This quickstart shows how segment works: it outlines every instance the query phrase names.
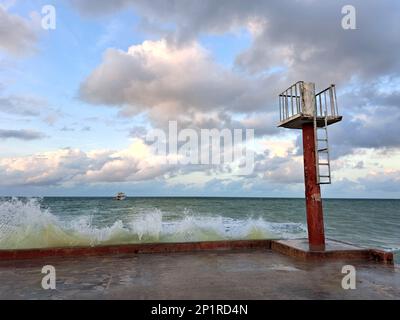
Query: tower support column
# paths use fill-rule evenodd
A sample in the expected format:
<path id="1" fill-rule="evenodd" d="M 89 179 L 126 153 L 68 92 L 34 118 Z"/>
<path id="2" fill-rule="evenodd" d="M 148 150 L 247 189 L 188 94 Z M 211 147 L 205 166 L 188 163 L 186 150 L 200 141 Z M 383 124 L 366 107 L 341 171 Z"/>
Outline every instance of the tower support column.
<path id="1" fill-rule="evenodd" d="M 315 251 L 321 251 L 325 250 L 325 239 L 324 230 L 323 211 L 320 186 L 317 182 L 315 134 L 313 123 L 307 123 L 302 126 L 304 168 L 305 186 L 306 208 L 307 215 L 308 237 L 310 250 Z"/>

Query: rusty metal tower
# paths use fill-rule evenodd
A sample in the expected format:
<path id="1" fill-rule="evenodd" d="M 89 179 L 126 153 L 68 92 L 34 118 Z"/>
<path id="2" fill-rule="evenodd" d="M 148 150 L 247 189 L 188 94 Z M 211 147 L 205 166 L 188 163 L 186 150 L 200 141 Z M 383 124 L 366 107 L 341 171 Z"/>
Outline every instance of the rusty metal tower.
<path id="1" fill-rule="evenodd" d="M 315 94 L 315 84 L 302 81 L 298 81 L 279 95 L 280 122 L 278 126 L 291 129 L 302 129 L 303 141 L 304 172 L 305 182 L 305 190 L 309 247 L 313 251 L 318 251 L 325 250 L 325 242 L 322 201 L 321 197 L 320 184 L 331 184 L 331 172 L 329 151 L 328 130 L 328 125 L 341 121 L 342 119 L 338 112 L 335 85 L 332 85 L 319 93 Z"/>

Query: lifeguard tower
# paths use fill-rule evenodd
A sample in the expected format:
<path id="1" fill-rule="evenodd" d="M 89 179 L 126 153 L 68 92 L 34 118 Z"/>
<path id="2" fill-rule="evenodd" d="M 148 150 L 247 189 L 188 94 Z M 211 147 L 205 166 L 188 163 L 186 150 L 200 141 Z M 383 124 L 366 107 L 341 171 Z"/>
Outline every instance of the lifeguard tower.
<path id="1" fill-rule="evenodd" d="M 315 84 L 303 81 L 299 81 L 288 88 L 279 95 L 280 122 L 277 126 L 292 129 L 302 129 L 303 141 L 304 173 L 308 233 L 309 249 L 313 251 L 321 251 L 325 250 L 325 241 L 323 217 L 323 211 L 320 187 L 321 184 L 331 184 L 331 172 L 329 151 L 328 130 L 328 126 L 342 120 L 338 112 L 335 84 L 318 93 L 315 92 Z"/>

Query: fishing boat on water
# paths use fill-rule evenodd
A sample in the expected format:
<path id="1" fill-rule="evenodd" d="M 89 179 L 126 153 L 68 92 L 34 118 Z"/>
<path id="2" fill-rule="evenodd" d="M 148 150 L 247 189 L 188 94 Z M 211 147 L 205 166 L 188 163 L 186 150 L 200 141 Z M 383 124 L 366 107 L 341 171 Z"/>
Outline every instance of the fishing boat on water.
<path id="1" fill-rule="evenodd" d="M 114 200 L 124 200 L 126 199 L 126 195 L 122 192 L 118 192 L 116 196 L 115 195 Z"/>

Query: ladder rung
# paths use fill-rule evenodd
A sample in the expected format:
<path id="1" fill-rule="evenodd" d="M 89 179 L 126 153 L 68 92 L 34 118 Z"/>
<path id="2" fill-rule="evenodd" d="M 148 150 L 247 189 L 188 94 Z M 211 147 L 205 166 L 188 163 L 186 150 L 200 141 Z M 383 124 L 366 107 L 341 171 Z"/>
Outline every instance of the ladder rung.
<path id="1" fill-rule="evenodd" d="M 329 155 L 328 137 L 327 118 L 325 114 L 324 125 L 318 126 L 317 124 L 316 117 L 314 117 L 314 128 L 316 136 L 315 135 L 316 144 L 317 156 L 316 154 L 317 160 L 317 169 L 318 177 L 317 175 L 318 184 L 331 184 L 331 175 Z M 320 170 L 322 170 L 321 166 L 326 166 L 328 169 L 326 174 L 320 175 Z M 320 154 L 324 153 L 327 154 L 328 159 L 323 159 L 325 158 L 320 159 Z M 325 134 L 318 134 L 319 130 L 325 130 Z M 318 162 L 321 160 L 326 162 Z"/>

